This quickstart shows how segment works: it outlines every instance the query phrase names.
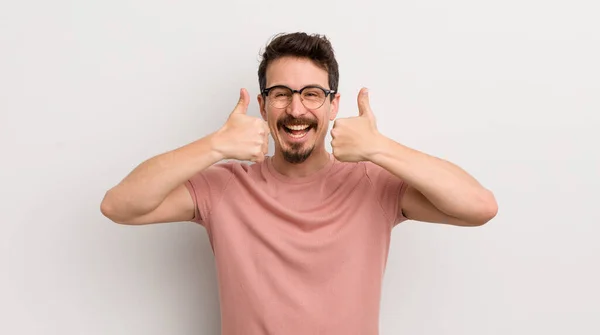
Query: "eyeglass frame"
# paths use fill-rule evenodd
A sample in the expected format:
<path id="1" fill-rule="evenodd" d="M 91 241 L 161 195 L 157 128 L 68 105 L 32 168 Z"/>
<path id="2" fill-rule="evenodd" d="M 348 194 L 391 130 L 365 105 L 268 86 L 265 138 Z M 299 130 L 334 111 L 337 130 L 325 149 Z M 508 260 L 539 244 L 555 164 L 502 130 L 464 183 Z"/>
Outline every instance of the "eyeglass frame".
<path id="1" fill-rule="evenodd" d="M 325 98 L 320 106 L 312 109 L 316 109 L 321 108 L 324 104 L 327 98 L 331 95 L 338 92 L 335 90 L 329 90 L 317 85 L 309 85 L 304 87 L 299 90 L 295 90 L 285 85 L 275 85 L 268 88 L 262 89 L 261 93 L 265 99 L 267 98 L 269 93 L 272 89 L 279 88 L 286 88 L 292 92 L 292 98 L 295 93 L 298 93 L 300 95 L 302 104 L 306 107 L 304 104 L 304 99 L 302 99 L 302 93 L 305 89 L 312 88 L 317 88 L 323 91 L 325 95 Z M 291 104 L 292 100 L 291 99 L 286 106 L 282 107 L 274 107 L 269 103 L 272 107 L 280 109 L 287 108 Z"/>

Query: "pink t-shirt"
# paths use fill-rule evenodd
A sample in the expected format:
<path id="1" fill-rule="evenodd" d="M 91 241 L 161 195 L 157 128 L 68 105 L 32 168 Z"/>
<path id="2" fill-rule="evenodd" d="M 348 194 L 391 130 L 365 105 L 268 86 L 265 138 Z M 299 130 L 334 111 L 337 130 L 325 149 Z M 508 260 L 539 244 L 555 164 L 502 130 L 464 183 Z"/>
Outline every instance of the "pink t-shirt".
<path id="1" fill-rule="evenodd" d="M 346 335 L 376 335 L 379 331 L 380 291 L 387 259 L 392 227 L 406 219 L 398 209 L 398 204 L 406 188 L 406 184 L 382 168 L 370 162 L 348 163 L 338 161 L 332 155 L 328 165 L 310 177 L 290 178 L 279 173 L 274 169 L 270 158 L 261 163 L 248 164 L 235 161 L 216 164 L 195 175 L 186 184 L 197 205 L 194 221 L 205 226 L 214 253 L 217 271 L 221 312 L 221 329 L 223 335 L 305 335 L 309 334 Z"/>

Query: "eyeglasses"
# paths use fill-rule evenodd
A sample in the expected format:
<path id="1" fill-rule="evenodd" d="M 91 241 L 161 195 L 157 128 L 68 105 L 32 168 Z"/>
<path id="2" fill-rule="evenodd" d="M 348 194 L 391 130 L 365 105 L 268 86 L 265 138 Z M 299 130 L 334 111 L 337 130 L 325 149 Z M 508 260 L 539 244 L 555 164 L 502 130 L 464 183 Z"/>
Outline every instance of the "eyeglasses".
<path id="1" fill-rule="evenodd" d="M 295 90 L 283 85 L 277 85 L 263 90 L 262 92 L 263 96 L 268 97 L 270 105 L 275 108 L 285 108 L 291 104 L 294 93 L 299 93 L 301 97 L 301 101 L 304 106 L 309 109 L 318 109 L 323 105 L 326 99 L 330 94 L 334 94 L 336 90 L 328 90 L 318 86 L 307 86 L 299 90 Z"/>

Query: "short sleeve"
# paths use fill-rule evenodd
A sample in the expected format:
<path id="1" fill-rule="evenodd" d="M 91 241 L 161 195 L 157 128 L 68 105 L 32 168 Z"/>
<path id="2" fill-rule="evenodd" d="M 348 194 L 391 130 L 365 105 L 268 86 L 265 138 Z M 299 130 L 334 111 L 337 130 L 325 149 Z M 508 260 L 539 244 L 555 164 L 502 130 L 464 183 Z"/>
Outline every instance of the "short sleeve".
<path id="1" fill-rule="evenodd" d="M 195 213 L 192 221 L 200 224 L 208 228 L 210 218 L 210 214 L 212 210 L 218 203 L 223 196 L 225 190 L 233 175 L 232 170 L 232 163 L 218 163 L 207 168 L 199 172 L 186 181 L 185 185 L 193 199 L 195 206 Z"/>
<path id="2" fill-rule="evenodd" d="M 385 216 L 389 219 L 394 226 L 408 219 L 403 214 L 401 208 L 401 202 L 408 185 L 401 179 L 380 166 L 370 162 L 366 162 L 365 165 L 366 174 L 373 188 L 378 201 L 381 206 Z"/>

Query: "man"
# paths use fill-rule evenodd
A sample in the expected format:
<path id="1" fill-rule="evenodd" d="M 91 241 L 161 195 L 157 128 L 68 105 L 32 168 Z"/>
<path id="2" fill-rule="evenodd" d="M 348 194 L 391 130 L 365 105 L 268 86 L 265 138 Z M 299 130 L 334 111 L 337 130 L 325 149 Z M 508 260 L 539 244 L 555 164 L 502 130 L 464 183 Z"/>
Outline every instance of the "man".
<path id="1" fill-rule="evenodd" d="M 366 89 L 361 90 L 358 97 L 359 116 L 335 120 L 339 106 L 338 67 L 331 44 L 324 36 L 295 33 L 277 36 L 266 48 L 258 73 L 261 93 L 257 96 L 262 119 L 245 115 L 250 100 L 247 91 L 242 88 L 238 103 L 222 128 L 192 143 L 143 162 L 116 186 L 107 192 L 101 206 L 102 212 L 114 222 L 135 225 L 165 222 L 194 221 L 206 228 L 216 260 L 221 306 L 223 335 L 252 334 L 354 334 L 367 335 L 378 334 L 380 294 L 392 228 L 407 219 L 463 226 L 481 226 L 495 216 L 497 207 L 493 194 L 460 168 L 448 162 L 411 149 L 386 137 L 378 132 Z M 332 154 L 326 151 L 325 140 L 330 121 L 334 121 L 332 129 Z M 271 158 L 267 156 L 269 134 L 274 139 L 275 153 Z"/>

